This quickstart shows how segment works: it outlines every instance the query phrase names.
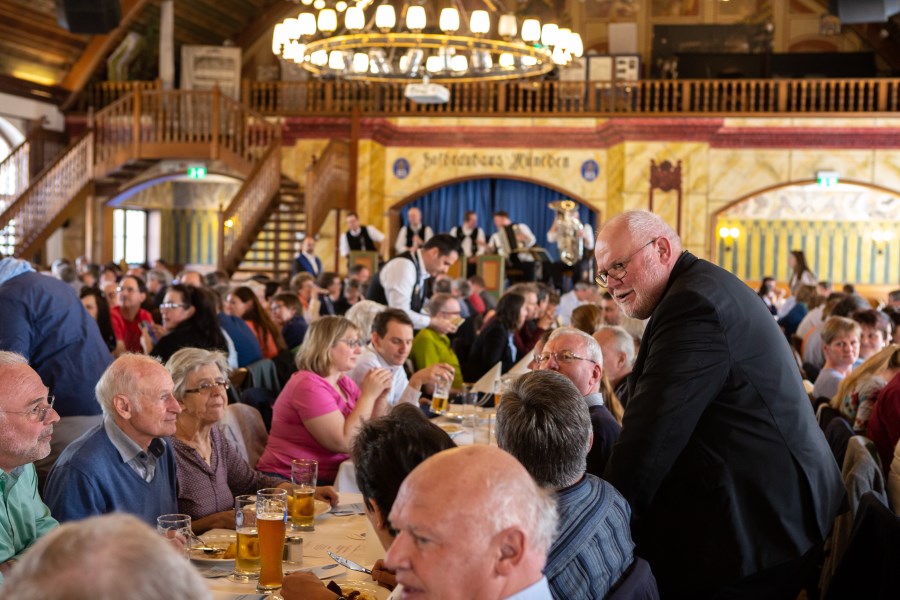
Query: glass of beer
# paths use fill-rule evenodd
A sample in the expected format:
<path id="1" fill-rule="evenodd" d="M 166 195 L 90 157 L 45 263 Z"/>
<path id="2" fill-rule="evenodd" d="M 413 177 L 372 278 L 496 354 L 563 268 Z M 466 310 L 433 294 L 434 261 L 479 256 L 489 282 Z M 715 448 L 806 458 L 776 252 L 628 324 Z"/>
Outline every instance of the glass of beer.
<path id="1" fill-rule="evenodd" d="M 258 578 L 260 570 L 260 548 L 257 524 L 256 495 L 240 495 L 235 498 L 235 525 L 237 537 L 236 542 L 235 569 L 228 578 L 231 582 L 245 583 Z"/>
<path id="2" fill-rule="evenodd" d="M 183 553 L 186 558 L 190 558 L 192 530 L 191 517 L 185 514 L 168 514 L 157 517 L 157 530 L 160 535 L 170 540 L 173 545 L 178 551 Z"/>
<path id="3" fill-rule="evenodd" d="M 280 589 L 282 585 L 283 575 L 282 563 L 284 550 L 288 502 L 287 497 L 287 491 L 279 488 L 265 488 L 257 492 L 256 499 L 256 514 L 260 553 L 260 571 L 256 588 L 258 592 L 265 592 Z"/>
<path id="4" fill-rule="evenodd" d="M 318 462 L 313 459 L 297 459 L 292 461 L 291 474 L 293 486 L 293 500 L 290 507 L 290 518 L 293 530 L 302 531 L 314 531 L 315 504 L 314 497 L 317 479 Z"/>
<path id="5" fill-rule="evenodd" d="M 448 410 L 449 404 L 449 394 L 453 380 L 441 376 L 435 386 L 432 398 L 432 412 L 440 414 L 444 413 Z"/>

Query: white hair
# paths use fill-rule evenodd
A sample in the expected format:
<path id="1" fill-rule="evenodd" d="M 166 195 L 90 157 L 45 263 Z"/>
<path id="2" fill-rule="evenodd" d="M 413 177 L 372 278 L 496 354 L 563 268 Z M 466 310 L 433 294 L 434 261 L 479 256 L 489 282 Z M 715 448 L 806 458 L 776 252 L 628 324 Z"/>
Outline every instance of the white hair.
<path id="1" fill-rule="evenodd" d="M 184 396 L 184 389 L 189 375 L 198 369 L 213 364 L 217 366 L 223 378 L 227 378 L 230 370 L 227 357 L 222 351 L 214 351 L 198 348 L 187 347 L 179 350 L 170 357 L 165 366 L 172 377 L 174 386 L 173 394 L 177 399 L 182 400 Z"/>
<path id="2" fill-rule="evenodd" d="M 650 239 L 658 237 L 666 237 L 671 243 L 675 254 L 680 253 L 682 246 L 681 239 L 677 232 L 658 215 L 647 211 L 639 210 L 630 210 L 617 215 L 607 222 L 604 228 L 622 222 L 632 238 L 643 240 L 645 238 Z"/>
<path id="3" fill-rule="evenodd" d="M 118 357 L 105 371 L 95 386 L 95 395 L 104 415 L 109 416 L 115 415 L 114 398 L 118 395 L 132 396 L 134 391 L 138 389 L 140 380 L 145 373 L 145 368 L 149 365 L 163 366 L 158 358 L 150 356 L 132 353 L 127 353 Z M 140 410 L 138 405 L 135 410 Z"/>
<path id="4" fill-rule="evenodd" d="M 181 554 L 147 525 L 133 516 L 124 514 L 109 514 L 63 524 L 33 545 L 6 578 L 2 589 L 3 597 L 19 600 L 118 600 L 124 597 L 134 600 L 206 600 L 211 598 L 211 593 L 200 575 Z"/>
<path id="5" fill-rule="evenodd" d="M 617 350 L 625 355 L 628 368 L 631 368 L 635 359 L 635 348 L 634 339 L 632 335 L 622 327 L 617 326 L 603 325 L 595 333 L 602 331 L 607 331 L 612 334 L 615 347 Z"/>
<path id="6" fill-rule="evenodd" d="M 375 316 L 388 307 L 371 300 L 362 300 L 350 307 L 350 308 L 344 316 L 354 324 L 359 331 L 362 339 L 367 342 L 371 339 L 372 327 Z"/>
<path id="7" fill-rule="evenodd" d="M 0 350 L 0 366 L 11 366 L 23 364 L 28 365 L 27 359 L 22 355 L 18 353 L 10 351 Z"/>
<path id="8" fill-rule="evenodd" d="M 504 474 L 496 478 L 489 476 L 485 487 L 490 490 L 492 504 L 491 509 L 485 512 L 491 529 L 490 534 L 492 536 L 509 527 L 519 527 L 525 532 L 532 548 L 545 557 L 556 536 L 559 516 L 556 501 L 552 491 L 540 488 L 531 477 L 510 477 Z"/>
<path id="9" fill-rule="evenodd" d="M 601 349 L 597 341 L 589 334 L 581 330 L 571 327 L 561 327 L 554 330 L 547 341 L 549 342 L 564 335 L 571 335 L 580 338 L 584 344 L 589 359 L 595 362 L 602 368 L 603 364 L 603 358 Z"/>

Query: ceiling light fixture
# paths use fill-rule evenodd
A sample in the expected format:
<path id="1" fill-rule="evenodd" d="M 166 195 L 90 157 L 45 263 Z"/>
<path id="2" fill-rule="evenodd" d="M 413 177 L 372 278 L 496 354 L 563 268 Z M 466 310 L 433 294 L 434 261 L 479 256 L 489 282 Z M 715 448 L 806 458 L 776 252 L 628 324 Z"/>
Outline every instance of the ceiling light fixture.
<path id="1" fill-rule="evenodd" d="M 433 82 L 502 80 L 544 75 L 557 66 L 564 66 L 583 54 L 583 45 L 580 35 L 553 23 L 542 24 L 536 18 L 527 18 L 520 22 L 513 13 L 504 9 L 496 0 L 427 2 L 423 0 L 393 1 L 383 0 L 376 6 L 373 0 L 338 2 L 317 0 L 313 7 L 305 7 L 297 17 L 289 18 L 274 27 L 272 51 L 277 57 L 296 63 L 317 76 L 373 81 L 408 81 L 428 75 Z M 470 11 L 466 8 L 483 2 L 483 6 Z"/>

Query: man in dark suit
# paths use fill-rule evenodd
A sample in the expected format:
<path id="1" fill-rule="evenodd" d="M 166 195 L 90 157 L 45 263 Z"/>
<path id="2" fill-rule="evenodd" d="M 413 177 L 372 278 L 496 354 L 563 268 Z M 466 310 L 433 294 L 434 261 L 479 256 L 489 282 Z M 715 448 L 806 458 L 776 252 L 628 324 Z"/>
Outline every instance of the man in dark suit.
<path id="1" fill-rule="evenodd" d="M 322 265 L 321 261 L 315 254 L 315 246 L 316 242 L 313 237 L 307 236 L 302 243 L 302 251 L 294 260 L 292 268 L 292 276 L 302 272 L 308 272 L 318 277 L 322 272 Z"/>
<path id="2" fill-rule="evenodd" d="M 606 470 L 606 477 L 626 497 L 633 509 L 632 527 L 638 554 L 650 562 L 663 598 L 794 598 L 815 572 L 816 558 L 845 497 L 839 469 L 817 424 L 785 338 L 753 290 L 731 274 L 683 250 L 678 234 L 654 214 L 632 210 L 610 220 L 600 232 L 595 251 L 599 279 L 628 317 L 649 320 L 629 382 L 630 398 L 619 438 Z"/>

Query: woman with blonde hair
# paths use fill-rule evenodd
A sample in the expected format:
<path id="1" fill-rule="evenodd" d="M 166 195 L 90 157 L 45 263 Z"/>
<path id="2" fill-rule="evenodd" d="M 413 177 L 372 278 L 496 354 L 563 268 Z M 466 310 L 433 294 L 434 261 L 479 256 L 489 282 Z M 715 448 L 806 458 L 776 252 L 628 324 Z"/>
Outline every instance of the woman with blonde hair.
<path id="1" fill-rule="evenodd" d="M 900 345 L 891 344 L 876 353 L 855 369 L 841 382 L 838 391 L 832 399 L 830 405 L 852 424 L 854 431 L 862 435 L 866 434 L 869 417 L 877 394 L 895 376 L 900 372 Z"/>
<path id="2" fill-rule="evenodd" d="M 290 478 L 292 459 L 309 458 L 319 460 L 319 483 L 330 484 L 335 478 L 339 464 L 347 458 L 353 439 L 364 421 L 384 415 L 388 409 L 387 398 L 393 375 L 388 369 L 372 369 L 366 375 L 360 388 L 345 374 L 354 368 L 363 345 L 359 329 L 345 317 L 325 316 L 312 323 L 296 356 L 296 365 L 299 370 L 290 379 L 274 405 L 272 426 L 266 448 L 257 465 L 257 469 Z"/>

